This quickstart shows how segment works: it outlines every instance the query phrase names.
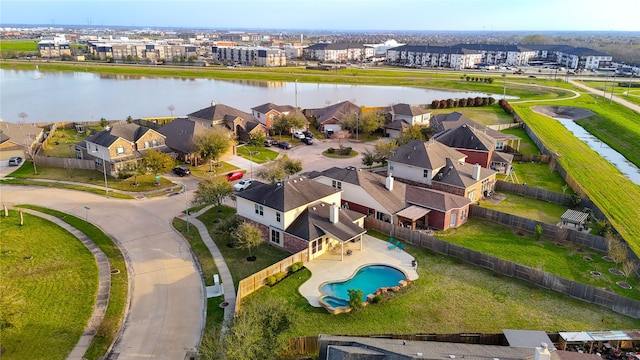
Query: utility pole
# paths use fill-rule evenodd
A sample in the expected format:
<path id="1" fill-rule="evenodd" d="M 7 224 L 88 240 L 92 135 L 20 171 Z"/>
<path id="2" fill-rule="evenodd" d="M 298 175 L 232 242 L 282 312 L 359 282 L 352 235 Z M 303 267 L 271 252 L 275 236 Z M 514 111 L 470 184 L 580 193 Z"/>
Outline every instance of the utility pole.
<path id="1" fill-rule="evenodd" d="M 504 71 L 502 75 L 503 79 L 503 101 L 506 97 L 506 71 Z"/>
<path id="2" fill-rule="evenodd" d="M 612 84 L 610 100 L 610 104 L 612 104 L 613 95 L 615 86 L 615 72 L 614 74 Z"/>
<path id="3" fill-rule="evenodd" d="M 295 79 L 295 106 L 297 110 L 298 108 L 298 89 L 297 87 L 298 79 Z"/>

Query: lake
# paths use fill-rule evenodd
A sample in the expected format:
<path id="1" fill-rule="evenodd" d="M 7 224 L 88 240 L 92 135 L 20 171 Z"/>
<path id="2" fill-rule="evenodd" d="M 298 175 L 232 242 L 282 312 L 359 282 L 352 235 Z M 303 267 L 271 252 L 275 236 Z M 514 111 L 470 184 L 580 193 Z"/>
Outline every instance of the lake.
<path id="1" fill-rule="evenodd" d="M 34 67 L 34 71 L 14 70 L 0 70 L 0 116 L 4 121 L 17 122 L 23 120 L 18 114 L 27 113 L 26 122 L 96 121 L 103 117 L 109 120 L 121 120 L 131 116 L 135 118 L 185 115 L 209 106 L 213 102 L 227 105 L 251 113 L 251 108 L 270 102 L 281 105 L 297 105 L 301 108 L 319 108 L 347 100 L 362 106 L 386 106 L 397 103 L 429 104 L 436 99 L 489 96 L 485 93 L 445 91 L 406 87 L 324 84 L 242 80 L 238 81 L 101 74 L 78 72 L 39 72 Z M 503 98 L 501 94 L 492 96 L 497 99 Z M 167 109 L 174 106 L 173 112 Z"/>

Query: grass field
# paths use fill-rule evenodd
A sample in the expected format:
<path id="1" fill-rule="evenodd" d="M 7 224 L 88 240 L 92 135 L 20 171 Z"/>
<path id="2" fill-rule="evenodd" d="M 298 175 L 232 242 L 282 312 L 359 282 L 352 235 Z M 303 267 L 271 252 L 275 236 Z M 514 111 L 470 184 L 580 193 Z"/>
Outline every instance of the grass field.
<path id="1" fill-rule="evenodd" d="M 497 203 L 484 199 L 478 202 L 483 207 L 507 213 L 542 222 L 550 224 L 555 224 L 559 222 L 561 216 L 567 209 L 567 207 L 552 203 L 524 196 L 508 193 L 496 192 L 506 197 L 505 199 Z"/>
<path id="2" fill-rule="evenodd" d="M 262 146 L 255 147 L 253 146 L 247 145 L 237 147 L 237 154 L 248 160 L 250 160 L 256 163 L 261 164 L 275 159 L 279 154 L 278 152 L 269 149 Z M 251 156 L 249 155 L 251 151 Z"/>
<path id="3" fill-rule="evenodd" d="M 536 104 L 514 104 L 513 106 L 524 121 L 540 138 L 544 144 L 551 152 L 559 154 L 558 161 L 581 186 L 590 199 L 595 202 L 606 215 L 616 229 L 624 238 L 636 254 L 640 254 L 640 209 L 637 205 L 637 199 L 640 199 L 640 187 L 624 177 L 615 167 L 599 156 L 585 144 L 576 138 L 563 126 L 553 119 L 533 112 L 529 107 Z M 559 103 L 563 105 L 585 107 L 597 113 L 610 124 L 615 124 L 619 128 L 618 137 L 626 137 L 629 146 L 640 143 L 640 129 L 638 116 L 631 111 L 616 104 L 596 104 L 593 98 L 583 94 L 580 98 Z M 640 150 L 636 145 L 636 152 Z"/>
<path id="4" fill-rule="evenodd" d="M 262 288 L 243 301 L 248 302 L 266 302 L 275 297 L 286 300 L 294 317 L 293 328 L 286 334 L 290 337 L 303 336 L 315 336 L 322 333 L 341 335 L 439 333 L 499 333 L 504 329 L 524 329 L 548 331 L 630 328 L 638 328 L 640 322 L 593 305 L 575 300 L 550 291 L 530 287 L 523 283 L 509 279 L 498 277 L 489 272 L 439 256 L 430 255 L 427 251 L 408 246 L 404 249 L 415 256 L 419 264 L 418 271 L 420 278 L 412 282 L 406 290 L 393 294 L 381 303 L 367 306 L 363 311 L 331 316 L 325 309 L 311 307 L 296 289 L 312 275 L 306 269 L 286 278 L 275 286 Z"/>
<path id="5" fill-rule="evenodd" d="M 0 44 L 0 52 L 14 51 L 15 52 L 36 52 L 38 49 L 38 40 L 4 40 L 4 38 Z"/>
<path id="6" fill-rule="evenodd" d="M 505 113 L 503 109 L 496 104 L 494 105 L 476 108 L 472 107 L 440 109 L 428 109 L 433 115 L 442 114 L 447 114 L 453 112 L 459 112 L 475 121 L 476 122 L 486 126 L 486 125 L 507 124 L 513 123 L 513 117 Z"/>
<path id="7" fill-rule="evenodd" d="M 628 78 L 617 78 L 614 84 L 613 89 L 613 94 L 623 99 L 631 102 L 637 104 L 635 105 L 640 105 L 640 89 L 626 86 L 622 87 L 618 85 L 621 82 L 628 82 Z M 603 91 L 599 97 L 600 100 L 610 99 L 612 87 L 612 81 L 605 82 L 599 81 L 582 81 L 583 84 L 592 88 L 597 89 Z M 628 91 L 630 93 L 627 95 Z"/>
<path id="8" fill-rule="evenodd" d="M 567 184 L 557 171 L 550 171 L 548 164 L 540 163 L 525 163 L 513 163 L 512 166 L 513 167 L 519 183 L 525 183 L 529 186 L 536 187 L 560 193 L 572 194 L 572 190 L 569 188 L 564 188 Z M 505 175 L 498 173 L 497 179 L 509 182 L 512 180 Z"/>
<path id="9" fill-rule="evenodd" d="M 91 314 L 98 285 L 98 275 L 97 266 L 91 253 L 80 241 L 65 230 L 45 220 L 24 213 L 24 226 L 20 226 L 18 212 L 11 211 L 10 216 L 0 218 L 0 230 L 2 234 L 0 264 L 2 269 L 3 297 L 15 296 L 13 322 L 16 326 L 2 330 L 2 359 L 66 359 L 81 336 Z M 4 314 L 11 313 L 11 307 L 3 309 Z M 3 308 L 8 303 L 3 301 Z"/>
<path id="10" fill-rule="evenodd" d="M 529 136 L 524 130 L 520 128 L 512 128 L 499 131 L 505 134 L 515 135 L 521 138 L 520 143 L 519 152 L 523 154 L 541 154 L 535 143 L 531 140 Z"/>
<path id="11" fill-rule="evenodd" d="M 622 296 L 640 300 L 639 278 L 635 277 L 626 278 L 622 276 L 617 276 L 609 273 L 608 268 L 620 268 L 613 263 L 601 259 L 605 254 L 601 253 L 569 243 L 563 243 L 560 248 L 553 239 L 543 239 L 536 241 L 533 234 L 525 233 L 521 235 L 506 227 L 483 220 L 471 218 L 465 226 L 436 233 L 437 237 L 442 240 L 460 245 L 473 250 L 488 254 L 507 260 L 543 270 L 569 279 L 600 288 L 608 288 Z M 616 285 L 616 281 L 625 281 L 632 285 L 633 289 L 627 290 Z M 590 271 L 599 271 L 603 275 L 596 277 L 591 275 Z M 589 257 L 592 261 L 584 261 L 585 256 Z"/>

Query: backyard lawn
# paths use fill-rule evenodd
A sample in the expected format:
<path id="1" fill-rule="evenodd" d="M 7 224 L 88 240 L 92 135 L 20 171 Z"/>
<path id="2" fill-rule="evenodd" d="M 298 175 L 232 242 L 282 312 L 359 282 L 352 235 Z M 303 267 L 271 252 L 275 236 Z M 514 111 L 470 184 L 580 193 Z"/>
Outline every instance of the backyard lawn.
<path id="1" fill-rule="evenodd" d="M 523 162 L 521 163 L 513 163 L 512 166 L 514 170 L 514 176 L 516 176 L 520 184 L 525 183 L 529 186 L 543 189 L 559 193 L 571 194 L 572 190 L 566 186 L 566 182 L 557 171 L 551 171 L 549 168 L 549 164 L 541 163 L 533 163 Z M 498 174 L 497 179 L 511 182 L 511 178 L 506 175 Z"/>
<path id="2" fill-rule="evenodd" d="M 58 128 L 55 132 L 49 139 L 42 155 L 44 156 L 64 158 L 75 158 L 75 145 L 76 143 L 86 139 L 89 135 L 89 131 L 85 131 L 84 133 L 79 133 L 74 129 L 70 129 Z"/>
<path id="3" fill-rule="evenodd" d="M 65 359 L 79 340 L 92 312 L 98 285 L 98 275 L 97 266 L 91 253 L 80 241 L 65 230 L 45 220 L 28 214 L 24 214 L 24 226 L 20 226 L 20 219 L 17 211 L 11 211 L 10 216 L 0 218 L 0 232 L 2 236 L 0 258 L 0 268 L 2 268 L 2 284 L 0 285 L 3 298 L 2 321 L 8 321 L 15 326 L 2 329 L 2 359 Z"/>
<path id="4" fill-rule="evenodd" d="M 479 205 L 483 207 L 522 217 L 549 224 L 555 224 L 559 222 L 561 216 L 567 209 L 567 207 L 553 203 L 506 192 L 496 192 L 494 196 L 490 199 L 483 199 L 479 201 Z M 493 199 L 505 197 L 497 202 Z"/>
<path id="5" fill-rule="evenodd" d="M 527 133 L 521 128 L 512 128 L 510 129 L 506 129 L 499 131 L 505 134 L 509 134 L 517 136 L 521 138 L 519 148 L 519 152 L 523 154 L 541 154 L 537 146 L 531 139 Z"/>
<path id="6" fill-rule="evenodd" d="M 598 306 L 575 300 L 551 291 L 531 287 L 521 282 L 497 276 L 491 273 L 409 245 L 405 250 L 415 256 L 419 264 L 418 271 L 420 278 L 412 282 L 407 289 L 391 295 L 380 303 L 367 306 L 363 311 L 331 316 L 325 309 L 313 307 L 296 291 L 312 274 L 306 269 L 288 277 L 273 287 L 264 287 L 242 301 L 265 303 L 274 297 L 286 300 L 294 318 L 292 329 L 287 333 L 289 337 L 314 336 L 323 333 L 339 335 L 442 333 L 473 333 L 477 332 L 500 333 L 504 329 L 525 329 L 546 331 L 638 328 L 640 321 L 607 310 Z"/>
<path id="7" fill-rule="evenodd" d="M 506 124 L 514 123 L 513 117 L 504 112 L 504 111 L 497 103 L 493 105 L 481 107 L 465 107 L 441 109 L 429 109 L 428 111 L 434 115 L 441 114 L 447 114 L 453 112 L 459 112 L 480 124 L 485 126 L 489 125 Z"/>

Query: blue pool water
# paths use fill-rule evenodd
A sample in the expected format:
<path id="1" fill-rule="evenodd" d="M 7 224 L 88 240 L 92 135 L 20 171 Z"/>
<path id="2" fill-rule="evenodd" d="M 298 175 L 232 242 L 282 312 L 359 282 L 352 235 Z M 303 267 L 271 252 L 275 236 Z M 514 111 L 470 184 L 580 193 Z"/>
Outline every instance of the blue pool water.
<path id="1" fill-rule="evenodd" d="M 382 287 L 389 287 L 396 286 L 400 280 L 406 280 L 405 274 L 401 271 L 393 267 L 385 265 L 369 265 L 359 269 L 353 277 L 341 282 L 332 282 L 324 284 L 320 289 L 321 293 L 349 301 L 348 289 L 357 289 L 362 290 L 364 294 L 362 301 L 365 301 L 368 294 L 373 294 L 378 289 Z"/>
<path id="2" fill-rule="evenodd" d="M 326 296 L 322 298 L 324 302 L 333 308 L 336 308 L 345 306 L 349 306 L 349 302 L 347 300 L 330 296 Z"/>

